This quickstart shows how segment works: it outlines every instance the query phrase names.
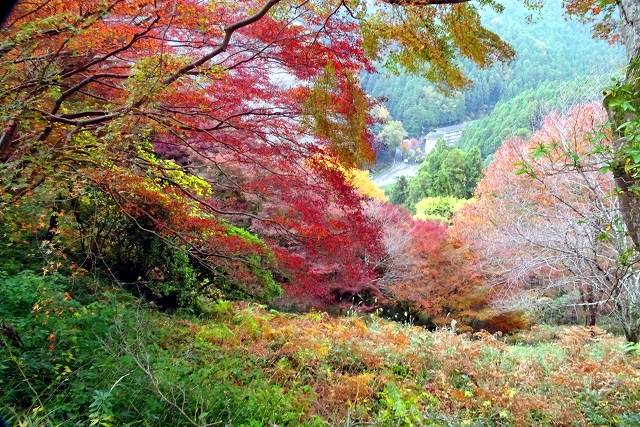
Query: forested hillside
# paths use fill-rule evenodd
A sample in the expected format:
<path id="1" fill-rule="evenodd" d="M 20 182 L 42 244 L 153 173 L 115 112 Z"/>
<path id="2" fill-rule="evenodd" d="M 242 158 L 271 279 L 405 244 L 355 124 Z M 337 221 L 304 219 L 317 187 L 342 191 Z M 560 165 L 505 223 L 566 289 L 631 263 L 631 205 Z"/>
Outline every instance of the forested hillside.
<path id="1" fill-rule="evenodd" d="M 640 426 L 640 17 L 640 4 L 634 0 L 578 0 L 514 3 L 449 0 L 21 0 L 0 3 L 0 427 L 133 426 L 249 427 L 268 426 Z M 453 142 L 459 128 L 428 144 L 413 137 L 423 126 L 487 113 L 497 101 L 497 108 L 466 130 L 460 147 Z M 379 154 L 400 170 L 421 159 L 415 178 L 401 179 L 384 194 L 370 173 Z M 391 114 L 362 88 L 390 89 L 395 103 Z M 403 73 L 396 81 L 370 75 L 376 68 Z M 549 4 L 531 25 L 525 18 L 543 3 Z M 584 82 L 594 65 L 602 80 Z M 417 97 L 403 81 L 420 84 Z M 616 71 L 624 50 L 627 67 Z"/>
<path id="2" fill-rule="evenodd" d="M 504 2 L 505 12 L 499 15 L 487 9 L 482 15 L 483 22 L 512 45 L 518 54 L 511 63 L 495 65 L 487 69 L 481 69 L 469 62 L 463 62 L 463 67 L 473 82 L 471 87 L 447 96 L 437 91 L 436 87 L 419 77 L 406 74 L 395 76 L 383 70 L 379 73 L 362 75 L 363 87 L 368 94 L 386 99 L 385 104 L 393 118 L 402 122 L 409 135 L 413 137 L 420 136 L 433 127 L 454 123 L 481 116 L 491 111 L 496 103 L 510 99 L 526 89 L 534 89 L 543 83 L 566 81 L 581 77 L 598 75 L 619 71 L 624 61 L 624 55 L 619 46 L 612 46 L 604 41 L 592 39 L 590 27 L 565 18 L 562 12 L 561 1 L 547 1 L 541 10 L 527 9 L 521 1 L 511 0 Z"/>
<path id="3" fill-rule="evenodd" d="M 549 113 L 555 111 L 562 111 L 574 105 L 602 100 L 602 91 L 610 83 L 611 75 L 593 75 L 564 82 L 545 82 L 532 89 L 528 89 L 509 99 L 499 102 L 487 116 L 475 121 L 465 128 L 458 144 L 463 150 L 469 150 L 475 147 L 479 148 L 483 158 L 492 155 L 506 138 L 514 136 L 526 137 L 541 126 L 543 118 Z"/>

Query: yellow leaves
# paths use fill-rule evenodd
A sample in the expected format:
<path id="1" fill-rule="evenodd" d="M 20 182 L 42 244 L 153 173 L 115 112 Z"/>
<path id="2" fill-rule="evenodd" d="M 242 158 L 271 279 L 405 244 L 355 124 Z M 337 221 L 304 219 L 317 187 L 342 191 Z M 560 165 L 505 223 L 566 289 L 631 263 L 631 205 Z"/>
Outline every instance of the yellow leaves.
<path id="1" fill-rule="evenodd" d="M 326 318 L 327 314 L 326 313 L 318 312 L 310 312 L 305 315 L 306 319 L 307 318 L 314 321 L 319 322 Z"/>
<path id="2" fill-rule="evenodd" d="M 223 324 L 215 324 L 211 325 L 208 325 L 200 329 L 200 330 L 196 335 L 196 342 L 206 342 L 212 344 L 234 343 L 236 336 L 230 328 Z"/>
<path id="3" fill-rule="evenodd" d="M 159 159 L 152 151 L 150 144 L 144 143 L 136 147 L 137 155 L 140 159 L 147 163 L 147 167 L 155 185 L 158 190 L 168 185 L 178 186 L 182 189 L 190 193 L 194 196 L 201 197 L 210 196 L 213 190 L 210 184 L 204 179 L 196 175 L 188 173 L 179 165 L 173 161 L 169 160 Z"/>
<path id="4" fill-rule="evenodd" d="M 32 308 L 31 312 L 35 314 L 36 313 L 40 312 L 42 310 L 43 306 L 41 302 L 36 302 L 32 307 Z"/>
<path id="5" fill-rule="evenodd" d="M 339 160 L 341 164 L 347 167 L 351 167 L 375 161 L 375 153 L 371 147 L 369 129 L 368 131 L 370 102 L 367 96 L 359 85 L 358 78 L 352 71 L 344 69 L 337 71 L 335 66 L 331 62 L 315 81 L 313 86 L 307 94 L 303 107 L 303 123 L 314 136 L 328 144 L 330 150 Z"/>
<path id="6" fill-rule="evenodd" d="M 311 167 L 315 167 L 339 170 L 350 184 L 363 196 L 380 201 L 389 201 L 383 190 L 376 185 L 371 178 L 369 171 L 356 168 L 347 168 L 337 162 L 328 156 L 323 156 L 317 155 L 310 160 Z"/>
<path id="7" fill-rule="evenodd" d="M 450 31 L 456 45 L 462 54 L 472 60 L 481 67 L 485 67 L 498 60 L 509 60 L 513 58 L 515 54 L 512 48 L 495 34 L 482 27 L 481 22 L 476 10 L 469 5 L 460 5 L 449 10 L 444 20 Z"/>
<path id="8" fill-rule="evenodd" d="M 329 345 L 325 343 L 321 343 L 315 347 L 315 351 L 321 359 L 327 356 L 329 352 Z"/>
<path id="9" fill-rule="evenodd" d="M 124 83 L 124 85 L 129 95 L 129 102 L 133 104 L 139 101 L 155 101 L 159 96 L 169 94 L 176 90 L 174 86 L 165 84 L 164 80 L 184 66 L 191 62 L 189 57 L 181 55 L 157 54 L 145 57 L 137 61 L 133 68 L 131 73 Z"/>
<path id="10" fill-rule="evenodd" d="M 426 6 L 407 6 L 400 8 L 380 8 L 361 21 L 364 47 L 368 55 L 375 60 L 385 57 L 384 65 L 394 72 L 402 68 L 412 73 L 420 74 L 432 81 L 443 90 L 461 88 L 469 84 L 469 80 L 465 77 L 456 60 L 459 55 L 465 56 L 483 68 L 496 61 L 510 60 L 514 54 L 513 50 L 494 33 L 483 27 L 476 8 L 467 4 L 458 4 L 446 7 Z"/>
<path id="11" fill-rule="evenodd" d="M 206 71 L 207 76 L 211 78 L 216 80 L 222 78 L 226 73 L 226 68 L 220 65 L 216 64 L 211 67 L 209 67 Z"/>
<path id="12" fill-rule="evenodd" d="M 349 180 L 359 193 L 375 200 L 386 202 L 388 199 L 383 190 L 380 189 L 371 179 L 369 171 L 357 169 L 351 169 L 347 174 Z"/>
<path id="13" fill-rule="evenodd" d="M 362 320 L 358 318 L 354 318 L 350 320 L 350 327 L 351 333 L 358 336 L 362 336 L 370 332 L 367 326 Z"/>
<path id="14" fill-rule="evenodd" d="M 246 357 L 260 365 L 271 382 L 286 388 L 295 383 L 303 382 L 314 402 L 309 404 L 306 415 L 330 416 L 337 420 L 356 414 L 366 418 L 361 421 L 371 421 L 389 383 L 397 384 L 397 392 L 394 398 L 387 393 L 391 405 L 402 404 L 405 409 L 414 408 L 448 414 L 463 425 L 474 425 L 470 420 L 484 418 L 509 424 L 517 420 L 527 420 L 533 410 L 564 425 L 583 416 L 576 396 L 587 386 L 604 393 L 623 393 L 625 389 L 637 388 L 640 359 L 623 355 L 615 338 L 608 336 L 598 337 L 599 341 L 587 339 L 563 343 L 550 337 L 542 344 L 509 344 L 502 339 L 484 332 L 469 336 L 455 335 L 447 331 L 429 332 L 417 327 L 407 327 L 391 322 L 359 316 L 336 317 L 316 312 L 296 315 L 277 313 L 252 304 L 230 303 L 229 314 L 194 328 L 193 323 L 182 323 L 179 334 L 189 334 L 204 343 L 217 345 L 216 350 L 233 357 Z M 578 348 L 604 344 L 610 350 L 599 359 L 590 358 L 588 350 L 578 352 Z M 560 350 L 566 351 L 566 357 L 556 361 L 551 355 Z M 261 334 L 250 334 L 254 324 L 260 325 Z"/>
<path id="15" fill-rule="evenodd" d="M 47 264 L 42 267 L 43 276 L 55 273 L 61 269 L 63 265 L 62 261 L 57 261 L 54 257 L 54 259 L 47 262 Z M 56 247 L 48 242 L 42 245 L 43 252 L 48 256 L 53 256 L 56 252 Z"/>

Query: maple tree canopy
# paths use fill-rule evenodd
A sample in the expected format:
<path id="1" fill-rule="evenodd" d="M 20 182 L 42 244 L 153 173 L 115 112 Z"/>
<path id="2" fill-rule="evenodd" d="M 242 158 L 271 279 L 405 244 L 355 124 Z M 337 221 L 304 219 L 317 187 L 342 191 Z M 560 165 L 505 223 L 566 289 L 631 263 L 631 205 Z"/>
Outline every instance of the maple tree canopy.
<path id="1" fill-rule="evenodd" d="M 0 163 L 3 173 L 0 195 L 6 203 L 17 203 L 39 191 L 57 195 L 58 200 L 83 200 L 90 189 L 104 194 L 130 220 L 170 243 L 188 247 L 191 256 L 243 287 L 246 293 L 259 294 L 274 280 L 265 270 L 278 271 L 277 282 L 303 287 L 303 294 L 333 299 L 332 288 L 341 287 L 341 295 L 354 294 L 372 286 L 374 259 L 380 255 L 379 225 L 367 219 L 362 210 L 362 196 L 353 189 L 344 171 L 374 161 L 369 110 L 372 103 L 359 86 L 358 75 L 363 70 L 374 71 L 373 63 L 422 75 L 444 88 L 459 88 L 469 83 L 459 68 L 458 57 L 465 57 L 482 66 L 514 56 L 509 46 L 481 25 L 476 6 L 468 3 L 431 1 L 296 0 L 253 0 L 240 2 L 184 0 L 41 0 L 19 2 L 0 30 L 1 107 Z M 344 259 L 334 258 L 338 248 Z"/>

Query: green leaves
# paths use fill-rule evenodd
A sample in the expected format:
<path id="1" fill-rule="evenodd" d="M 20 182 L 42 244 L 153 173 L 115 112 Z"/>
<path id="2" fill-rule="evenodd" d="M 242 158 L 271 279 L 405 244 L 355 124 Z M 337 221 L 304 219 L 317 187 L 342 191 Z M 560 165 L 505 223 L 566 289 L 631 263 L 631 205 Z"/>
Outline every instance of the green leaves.
<path id="1" fill-rule="evenodd" d="M 551 145 L 547 145 L 542 143 L 538 143 L 531 151 L 531 155 L 534 160 L 540 160 L 543 156 L 547 156 L 551 153 L 552 147 Z"/>
<path id="2" fill-rule="evenodd" d="M 466 204 L 469 200 L 452 197 L 428 197 L 419 201 L 415 206 L 416 212 L 415 217 L 419 219 L 429 219 L 438 220 L 446 223 L 450 223 L 455 213 Z"/>
<path id="3" fill-rule="evenodd" d="M 640 342 L 635 343 L 631 342 L 626 342 L 623 346 L 623 351 L 628 354 L 633 354 L 640 355 Z"/>
<path id="4" fill-rule="evenodd" d="M 605 91 L 604 103 L 613 119 L 613 125 L 616 133 L 625 139 L 616 154 L 616 162 L 624 168 L 625 172 L 637 179 L 640 175 L 640 64 L 636 58 L 629 66 L 626 80 L 614 80 L 613 84 Z"/>
<path id="5" fill-rule="evenodd" d="M 386 123 L 378 134 L 378 138 L 393 152 L 394 152 L 396 148 L 400 146 L 400 145 L 407 136 L 407 133 L 404 128 L 402 122 L 395 120 L 391 120 Z"/>
<path id="6" fill-rule="evenodd" d="M 112 398 L 111 390 L 106 391 L 102 390 L 94 390 L 94 397 L 89 408 L 89 414 L 90 426 L 107 427 L 113 427 L 113 417 Z"/>
<path id="7" fill-rule="evenodd" d="M 418 170 L 418 174 L 410 180 L 409 189 L 409 208 L 414 208 L 418 202 L 426 197 L 448 196 L 460 199 L 467 199 L 471 197 L 482 174 L 482 161 L 479 149 L 475 148 L 465 151 L 455 147 L 448 146 L 443 140 L 438 140 L 433 150 L 428 154 Z"/>
<path id="8" fill-rule="evenodd" d="M 132 69 L 129 77 L 125 82 L 125 86 L 129 95 L 129 102 L 132 104 L 141 99 L 153 100 L 159 95 L 161 91 L 165 90 L 165 86 L 162 82 L 162 78 L 165 73 L 163 62 L 166 58 L 159 56 L 150 56 L 139 60 Z"/>
<path id="9" fill-rule="evenodd" d="M 533 169 L 530 163 L 525 161 L 518 161 L 514 163 L 515 168 L 514 171 L 515 175 L 526 175 L 531 177 L 535 177 L 535 174 Z"/>

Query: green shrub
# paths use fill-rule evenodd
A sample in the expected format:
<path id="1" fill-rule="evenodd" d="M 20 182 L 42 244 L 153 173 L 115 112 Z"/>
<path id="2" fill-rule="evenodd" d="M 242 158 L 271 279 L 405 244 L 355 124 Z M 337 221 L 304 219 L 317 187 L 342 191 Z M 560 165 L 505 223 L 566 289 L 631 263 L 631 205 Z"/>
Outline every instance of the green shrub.
<path id="1" fill-rule="evenodd" d="M 415 206 L 416 212 L 415 216 L 417 219 L 430 220 L 436 220 L 447 223 L 451 222 L 454 214 L 463 206 L 468 202 L 468 200 L 451 197 L 427 197 L 419 201 Z"/>
<path id="2" fill-rule="evenodd" d="M 189 330 L 176 325 L 177 319 L 139 306 L 134 298 L 120 290 L 112 291 L 98 283 L 99 293 L 87 292 L 89 278 L 71 278 L 58 273 L 44 276 L 29 269 L 15 275 L 0 273 L 0 315 L 2 330 L 0 334 L 0 413 L 15 425 L 98 425 L 102 426 L 139 425 L 153 426 L 162 425 L 183 426 L 216 422 L 222 425 L 246 426 L 279 425 L 283 426 L 326 425 L 321 419 L 302 417 L 313 401 L 312 390 L 294 386 L 286 389 L 271 381 L 260 360 L 246 354 L 222 354 L 215 349 L 220 345 L 234 342 L 235 334 L 225 323 L 209 323 L 200 328 L 195 339 L 184 339 Z M 257 323 L 241 315 L 234 315 L 228 302 L 214 303 L 224 322 L 231 318 L 240 327 L 257 332 Z"/>
<path id="3" fill-rule="evenodd" d="M 221 220 L 223 233 L 247 246 L 262 249 L 237 258 L 246 274 L 234 276 L 234 271 L 238 266 L 229 267 L 204 258 L 182 238 L 168 236 L 157 223 L 170 213 L 162 206 L 154 206 L 154 220 L 144 215 L 136 217 L 126 213 L 108 195 L 86 183 L 80 183 L 73 189 L 40 187 L 31 197 L 26 197 L 18 204 L 5 204 L 0 201 L 2 212 L 0 227 L 0 268 L 10 274 L 18 273 L 24 265 L 47 262 L 57 266 L 73 261 L 83 269 L 115 279 L 134 293 L 164 308 L 185 308 L 197 313 L 209 303 L 223 298 L 267 301 L 281 294 L 282 290 L 272 277 L 271 269 L 273 256 L 259 237 L 244 229 Z"/>

